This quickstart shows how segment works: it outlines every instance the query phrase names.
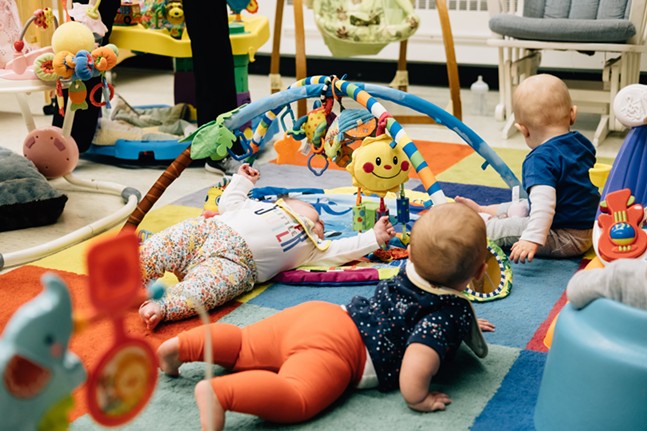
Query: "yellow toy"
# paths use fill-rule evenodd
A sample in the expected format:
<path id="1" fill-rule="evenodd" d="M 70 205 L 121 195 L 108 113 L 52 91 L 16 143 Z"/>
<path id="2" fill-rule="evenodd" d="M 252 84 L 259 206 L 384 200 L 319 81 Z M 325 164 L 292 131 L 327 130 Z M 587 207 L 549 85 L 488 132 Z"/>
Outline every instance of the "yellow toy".
<path id="1" fill-rule="evenodd" d="M 58 53 L 62 51 L 70 51 L 73 55 L 82 50 L 91 51 L 95 48 L 95 42 L 94 37 L 90 29 L 85 25 L 75 21 L 69 21 L 60 25 L 52 35 L 51 43 L 54 53 Z"/>
<path id="2" fill-rule="evenodd" d="M 229 182 L 228 178 L 224 178 L 221 182 L 216 185 L 209 188 L 206 195 L 202 215 L 206 218 L 212 217 L 218 213 L 218 206 L 219 200 Z"/>
<path id="3" fill-rule="evenodd" d="M 383 216 L 389 216 L 389 212 L 384 202 L 384 196 L 389 192 L 396 192 L 401 189 L 401 197 L 398 201 L 398 221 L 403 223 L 403 232 L 402 239 L 404 244 L 408 243 L 408 236 L 406 232 L 406 224 L 409 220 L 408 201 L 404 196 L 404 183 L 409 180 L 408 172 L 411 165 L 404 151 L 386 134 L 381 134 L 375 137 L 367 137 L 363 139 L 362 144 L 352 152 L 352 160 L 345 169 L 352 175 L 353 185 L 358 188 L 356 204 L 353 208 L 353 230 L 363 231 L 371 228 L 377 220 Z M 366 205 L 362 203 L 361 194 L 375 194 L 381 197 L 378 210 L 374 213 L 367 211 Z"/>
<path id="4" fill-rule="evenodd" d="M 359 188 L 366 194 L 376 194 L 383 198 L 387 192 L 397 192 L 401 184 L 409 180 L 409 169 L 411 165 L 404 151 L 385 133 L 376 137 L 368 137 L 363 140 L 361 145 L 353 153 L 351 163 L 345 168 L 352 175 L 353 185 Z"/>

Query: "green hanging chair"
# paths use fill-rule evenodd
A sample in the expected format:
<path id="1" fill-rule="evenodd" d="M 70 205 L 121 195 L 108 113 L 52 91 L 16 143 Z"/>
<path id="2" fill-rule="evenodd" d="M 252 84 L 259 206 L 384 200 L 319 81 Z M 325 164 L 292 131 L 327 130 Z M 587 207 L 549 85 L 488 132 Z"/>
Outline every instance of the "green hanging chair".
<path id="1" fill-rule="evenodd" d="M 415 33 L 419 26 L 420 20 L 416 14 L 410 0 L 312 0 L 312 5 L 315 15 L 315 22 L 327 46 L 335 57 L 347 57 L 378 54 L 389 43 L 405 40 Z"/>

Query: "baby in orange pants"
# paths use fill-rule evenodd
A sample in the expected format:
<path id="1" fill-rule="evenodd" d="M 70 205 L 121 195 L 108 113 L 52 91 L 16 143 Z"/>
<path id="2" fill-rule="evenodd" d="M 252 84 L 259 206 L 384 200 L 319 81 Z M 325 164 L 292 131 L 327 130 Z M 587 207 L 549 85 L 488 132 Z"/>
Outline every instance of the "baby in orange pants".
<path id="1" fill-rule="evenodd" d="M 445 393 L 429 391 L 429 384 L 443 362 L 451 360 L 463 340 L 481 358 L 488 353 L 481 331 L 494 331 L 494 326 L 486 320 L 477 320 L 473 308 L 462 292 L 471 279 L 482 277 L 486 267 L 487 245 L 484 222 L 478 214 L 464 204 L 448 203 L 433 207 L 415 223 L 411 234 L 410 261 L 397 276 L 379 283 L 373 296 L 369 298 L 356 296 L 345 306 L 318 301 L 307 302 L 281 311 L 263 320 L 242 328 L 233 325 L 218 323 L 192 329 L 164 342 L 158 349 L 161 369 L 168 375 L 178 376 L 182 363 L 205 360 L 205 336 L 214 341 L 212 351 L 214 362 L 236 372 L 200 382 L 196 385 L 195 394 L 203 429 L 223 429 L 226 411 L 249 413 L 276 423 L 296 423 L 311 419 L 338 399 L 349 387 L 364 388 L 376 387 L 384 391 L 399 388 L 407 406 L 418 411 L 444 410 L 451 401 Z"/>

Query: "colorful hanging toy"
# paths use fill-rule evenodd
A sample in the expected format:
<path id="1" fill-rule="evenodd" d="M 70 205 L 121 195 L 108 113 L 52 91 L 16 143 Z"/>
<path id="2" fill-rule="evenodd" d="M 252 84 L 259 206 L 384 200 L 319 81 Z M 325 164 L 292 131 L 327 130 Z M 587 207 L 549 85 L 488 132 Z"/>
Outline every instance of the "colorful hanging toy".
<path id="1" fill-rule="evenodd" d="M 88 109 L 86 100 L 87 90 L 84 82 L 94 77 L 101 76 L 101 82 L 93 87 L 90 92 L 90 102 L 95 106 L 106 106 L 110 107 L 109 102 L 114 94 L 114 88 L 106 81 L 105 74 L 117 64 L 118 48 L 112 44 L 96 48 L 94 34 L 86 25 L 75 21 L 68 21 L 57 27 L 52 36 L 51 51 L 41 54 L 34 62 L 34 74 L 44 82 L 56 82 L 56 93 L 60 114 L 64 115 L 63 87 L 69 88 L 70 107 L 72 111 L 79 109 Z M 104 102 L 98 102 L 95 93 L 100 90 L 103 96 Z M 56 26 L 55 17 L 50 21 Z"/>
<path id="2" fill-rule="evenodd" d="M 106 426 L 115 426 L 123 424 L 131 420 L 146 406 L 152 395 L 157 381 L 158 369 L 157 357 L 152 347 L 142 338 L 126 333 L 124 323 L 127 311 L 136 303 L 140 303 L 147 298 L 142 298 L 142 273 L 139 257 L 139 240 L 134 230 L 127 230 L 113 237 L 98 239 L 87 251 L 87 260 L 90 302 L 93 308 L 84 317 L 77 312 L 76 325 L 79 330 L 100 319 L 107 319 L 111 321 L 114 332 L 111 345 L 101 357 L 97 364 L 90 372 L 86 386 L 86 399 L 90 413 L 95 421 Z M 158 290 L 149 292 L 150 296 L 158 298 L 165 292 Z"/>
<path id="3" fill-rule="evenodd" d="M 301 140 L 306 139 L 306 143 L 310 145 L 312 152 L 308 159 L 308 167 L 311 172 L 318 176 L 322 175 L 329 165 L 329 161 L 324 152 L 323 142 L 329 127 L 336 118 L 336 114 L 332 111 L 334 99 L 327 96 L 327 94 L 332 82 L 332 78 L 328 77 L 325 81 L 322 89 L 320 99 L 314 103 L 314 108 L 304 116 L 298 119 L 295 123 L 293 129 L 287 131 L 287 135 L 292 137 L 297 140 Z M 317 156 L 324 157 L 325 163 L 324 167 L 319 171 L 315 170 L 312 164 L 312 159 Z"/>
<path id="4" fill-rule="evenodd" d="M 353 208 L 353 229 L 360 231 L 368 230 L 374 225 L 375 221 L 383 216 L 389 216 L 389 211 L 384 202 L 384 198 L 387 193 L 400 191 L 400 195 L 397 200 L 398 221 L 404 224 L 403 236 L 406 241 L 406 224 L 409 220 L 409 211 L 408 200 L 404 193 L 404 184 L 409 178 L 410 163 L 404 151 L 384 132 L 375 137 L 365 137 L 361 144 L 352 154 L 352 160 L 345 169 L 352 175 L 353 184 L 357 189 L 357 197 L 356 204 Z M 375 210 L 362 201 L 362 194 L 374 194 L 380 196 L 379 207 Z"/>
<path id="5" fill-rule="evenodd" d="M 344 109 L 329 127 L 324 140 L 324 147 L 325 155 L 338 166 L 344 168 L 350 163 L 354 149 L 361 143 L 362 139 L 375 135 L 377 128 L 377 120 L 370 112 L 365 109 Z"/>

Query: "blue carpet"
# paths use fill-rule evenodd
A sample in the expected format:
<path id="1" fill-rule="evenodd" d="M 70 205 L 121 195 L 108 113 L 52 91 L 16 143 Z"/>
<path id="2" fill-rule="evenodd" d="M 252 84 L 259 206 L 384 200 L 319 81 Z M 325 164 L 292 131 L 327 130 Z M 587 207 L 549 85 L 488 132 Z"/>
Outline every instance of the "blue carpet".
<path id="1" fill-rule="evenodd" d="M 535 429 L 534 422 L 534 410 L 543 373 L 544 366 L 547 354 L 533 351 L 522 351 L 514 364 L 510 369 L 497 392 L 487 405 L 483 411 L 476 419 L 471 429 L 475 431 L 485 430 L 528 431 Z"/>
<path id="2" fill-rule="evenodd" d="M 511 200 L 511 189 L 486 186 L 465 184 L 449 182 L 439 182 L 439 184 L 446 196 L 453 199 L 457 196 L 466 197 L 472 199 L 481 205 L 491 205 L 489 204 L 499 203 Z M 425 191 L 423 186 L 418 186 L 413 189 L 415 190 L 423 192 Z"/>

